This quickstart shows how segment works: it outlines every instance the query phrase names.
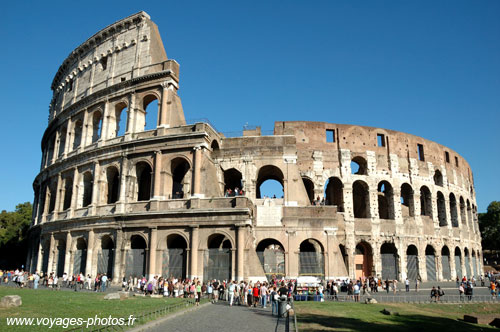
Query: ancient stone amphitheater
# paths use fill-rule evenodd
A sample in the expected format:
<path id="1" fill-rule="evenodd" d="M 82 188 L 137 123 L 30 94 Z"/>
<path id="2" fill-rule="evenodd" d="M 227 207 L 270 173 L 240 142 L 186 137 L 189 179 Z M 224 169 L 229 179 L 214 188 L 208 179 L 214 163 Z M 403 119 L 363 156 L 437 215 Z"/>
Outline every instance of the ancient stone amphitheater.
<path id="1" fill-rule="evenodd" d="M 262 135 L 259 127 L 243 130 L 239 137 L 226 137 L 206 121 L 186 123 L 179 95 L 179 63 L 167 58 L 157 27 L 146 13 L 140 12 L 102 29 L 70 53 L 58 70 L 51 87 L 53 91 L 48 124 L 41 143 L 43 154 L 40 172 L 33 183 L 35 193 L 33 222 L 30 232 L 31 244 L 26 265 L 32 271 L 94 275 L 106 272 L 116 283 L 123 277 L 157 275 L 209 279 L 259 279 L 279 277 L 317 276 L 321 278 L 376 276 L 394 279 L 448 280 L 461 276 L 477 275 L 482 268 L 481 243 L 472 173 L 466 160 L 449 148 L 423 138 L 386 129 L 318 122 L 276 122 L 272 135 Z M 278 181 L 283 189 L 276 198 L 261 195 L 261 185 L 268 180 Z"/>

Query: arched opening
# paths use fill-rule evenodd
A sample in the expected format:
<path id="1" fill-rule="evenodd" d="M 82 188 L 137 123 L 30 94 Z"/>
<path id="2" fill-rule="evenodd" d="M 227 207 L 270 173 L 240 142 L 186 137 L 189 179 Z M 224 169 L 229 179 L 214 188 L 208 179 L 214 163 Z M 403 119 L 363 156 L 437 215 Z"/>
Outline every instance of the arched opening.
<path id="1" fill-rule="evenodd" d="M 119 173 L 117 168 L 112 166 L 106 169 L 107 187 L 107 204 L 112 204 L 118 201 L 119 191 Z"/>
<path id="2" fill-rule="evenodd" d="M 404 183 L 401 187 L 401 196 L 400 198 L 401 202 L 401 206 L 402 216 L 405 217 L 413 217 L 414 215 L 414 193 L 412 188 L 408 183 Z"/>
<path id="3" fill-rule="evenodd" d="M 106 274 L 108 278 L 113 278 L 113 272 L 114 254 L 115 248 L 114 243 L 110 236 L 106 235 L 101 238 L 101 244 L 100 249 L 98 253 L 97 268 L 97 274 Z"/>
<path id="4" fill-rule="evenodd" d="M 282 279 L 285 275 L 285 254 L 283 245 L 278 241 L 274 239 L 263 239 L 257 246 L 256 251 L 265 274 L 269 282 L 273 279 Z"/>
<path id="5" fill-rule="evenodd" d="M 367 163 L 365 159 L 363 157 L 357 156 L 352 159 L 351 164 L 351 174 L 362 175 L 366 175 L 368 174 L 367 169 Z"/>
<path id="6" fill-rule="evenodd" d="M 219 145 L 218 141 L 214 139 L 211 143 L 211 147 L 212 151 L 220 150 L 219 149 Z"/>
<path id="7" fill-rule="evenodd" d="M 57 256 L 56 254 L 57 259 L 57 263 L 56 274 L 58 277 L 62 277 L 64 272 L 65 259 L 66 243 L 64 240 L 60 239 L 58 242 L 56 249 L 57 251 Z"/>
<path id="8" fill-rule="evenodd" d="M 188 162 L 183 158 L 176 158 L 172 160 L 171 165 L 172 178 L 173 182 L 172 187 L 172 198 L 177 199 L 184 198 L 185 190 L 188 190 L 189 186 L 189 182 L 186 176 L 190 167 Z"/>
<path id="9" fill-rule="evenodd" d="M 79 119 L 75 122 L 74 126 L 73 135 L 73 150 L 75 150 L 81 145 L 82 137 L 83 125 L 83 121 L 80 119 Z"/>
<path id="10" fill-rule="evenodd" d="M 432 218 L 432 199 L 430 191 L 428 187 L 423 185 L 420 189 L 421 213 L 422 216 L 427 216 L 431 218 Z"/>
<path id="11" fill-rule="evenodd" d="M 467 207 L 467 218 L 468 226 L 469 230 L 472 230 L 472 211 L 470 203 L 468 199 L 467 199 L 466 203 Z"/>
<path id="12" fill-rule="evenodd" d="M 464 197 L 460 197 L 460 216 L 462 221 L 462 225 L 466 226 L 465 225 L 467 224 L 466 213 L 465 206 L 465 202 L 463 198 Z"/>
<path id="13" fill-rule="evenodd" d="M 49 204 L 48 213 L 52 213 L 54 211 L 55 207 L 57 192 L 57 184 L 56 182 L 52 180 L 49 185 L 48 187 L 49 193 Z"/>
<path id="14" fill-rule="evenodd" d="M 417 280 L 417 279 L 419 275 L 418 254 L 418 250 L 415 245 L 409 245 L 407 249 L 406 256 L 407 254 L 407 278 L 410 280 Z"/>
<path id="15" fill-rule="evenodd" d="M 225 196 L 230 197 L 234 196 L 239 195 L 239 191 L 242 190 L 242 176 L 241 172 L 240 172 L 234 168 L 230 168 L 232 169 L 225 170 L 224 173 L 224 181 L 225 185 L 224 188 Z"/>
<path id="16" fill-rule="evenodd" d="M 391 184 L 386 181 L 381 181 L 378 185 L 378 191 L 377 195 L 378 199 L 378 210 L 380 219 L 394 219 L 394 205 L 393 190 Z"/>
<path id="17" fill-rule="evenodd" d="M 49 269 L 48 265 L 50 249 L 50 245 L 49 241 L 45 240 L 42 245 L 42 266 L 41 268 L 43 273 L 45 274 L 49 273 L 48 269 Z"/>
<path id="18" fill-rule="evenodd" d="M 457 204 L 455 196 L 453 193 L 450 193 L 449 198 L 450 212 L 452 227 L 458 227 L 458 219 Z"/>
<path id="19" fill-rule="evenodd" d="M 456 274 L 460 279 L 464 276 L 463 273 L 461 265 L 461 259 L 462 261 L 461 255 L 461 251 L 459 247 L 456 247 L 455 250 L 455 266 Z"/>
<path id="20" fill-rule="evenodd" d="M 437 206 L 438 214 L 439 226 L 447 226 L 446 211 L 446 205 L 444 196 L 442 193 L 438 191 L 437 196 Z"/>
<path id="21" fill-rule="evenodd" d="M 59 140 L 59 146 L 58 157 L 60 157 L 64 154 L 65 148 L 67 131 L 67 127 L 63 127 L 60 133 Z"/>
<path id="22" fill-rule="evenodd" d="M 466 274 L 466 275 L 469 280 L 472 276 L 470 260 L 469 251 L 466 247 L 464 250 L 464 255 Z"/>
<path id="23" fill-rule="evenodd" d="M 313 239 L 308 239 L 303 241 L 300 245 L 299 250 L 299 276 L 314 276 L 323 279 L 324 277 L 324 265 L 323 248 L 321 244 L 317 240 Z"/>
<path id="24" fill-rule="evenodd" d="M 73 185 L 73 181 L 72 177 L 66 177 L 64 180 L 64 195 L 63 210 L 66 210 L 70 208 L 71 206 L 72 195 Z"/>
<path id="25" fill-rule="evenodd" d="M 434 184 L 438 186 L 443 186 L 443 177 L 441 171 L 437 170 L 436 170 L 433 177 L 434 181 Z"/>
<path id="26" fill-rule="evenodd" d="M 354 262 L 355 266 L 355 276 L 358 280 L 363 278 L 372 276 L 373 266 L 373 253 L 372 248 L 370 244 L 364 241 L 362 241 L 356 245 L 355 252 Z"/>
<path id="27" fill-rule="evenodd" d="M 477 262 L 476 254 L 474 250 L 472 250 L 472 262 L 473 274 L 476 279 L 477 279 L 478 275 Z"/>
<path id="28" fill-rule="evenodd" d="M 302 180 L 310 203 L 313 204 L 314 200 L 314 185 L 311 179 L 310 179 L 306 177 L 302 177 Z"/>
<path id="29" fill-rule="evenodd" d="M 144 162 L 139 162 L 136 166 L 137 188 L 137 201 L 145 201 L 150 200 L 151 196 L 151 183 L 152 171 L 151 167 L 148 163 Z"/>
<path id="30" fill-rule="evenodd" d="M 326 185 L 325 193 L 326 199 L 326 205 L 332 205 L 337 206 L 338 212 L 344 212 L 343 189 L 343 184 L 339 178 L 335 177 L 328 178 Z"/>
<path id="31" fill-rule="evenodd" d="M 369 211 L 370 207 L 369 192 L 368 186 L 365 182 L 358 180 L 353 183 L 353 196 L 354 218 L 368 218 L 370 215 Z"/>
<path id="32" fill-rule="evenodd" d="M 393 243 L 384 243 L 381 247 L 381 251 L 382 271 L 382 279 L 397 280 L 399 273 L 398 266 L 398 255 L 396 247 Z"/>
<path id="33" fill-rule="evenodd" d="M 48 149 L 46 163 L 47 165 L 51 164 L 52 160 L 54 156 L 55 150 L 56 138 L 54 134 L 49 140 L 48 145 Z"/>
<path id="34" fill-rule="evenodd" d="M 101 136 L 102 128 L 102 114 L 100 111 L 96 111 L 93 113 L 92 120 L 92 143 L 94 143 L 98 141 Z"/>
<path id="35" fill-rule="evenodd" d="M 159 106 L 157 97 L 155 95 L 151 94 L 152 95 L 147 95 L 143 100 L 143 109 L 145 112 L 145 119 L 144 130 L 151 130 L 156 129 L 156 128 L 158 124 L 158 116 Z"/>
<path id="36" fill-rule="evenodd" d="M 85 172 L 83 175 L 83 194 L 82 207 L 86 207 L 90 205 L 92 202 L 93 181 L 93 177 L 91 172 Z"/>
<path id="37" fill-rule="evenodd" d="M 176 278 L 182 280 L 186 278 L 187 254 L 187 248 L 188 248 L 186 240 L 181 235 L 177 234 L 171 234 L 166 238 L 167 244 L 167 250 L 164 251 L 163 260 L 163 276 L 171 278 Z"/>
<path id="38" fill-rule="evenodd" d="M 427 245 L 425 252 L 426 258 L 427 282 L 428 281 L 437 281 L 436 264 L 435 250 L 431 245 Z"/>
<path id="39" fill-rule="evenodd" d="M 349 273 L 349 258 L 346 250 L 344 245 L 340 244 L 339 245 L 339 249 L 342 256 L 342 259 L 344 263 L 347 273 Z"/>
<path id="40" fill-rule="evenodd" d="M 220 281 L 225 280 L 227 281 L 232 279 L 232 255 L 231 249 L 232 247 L 231 242 L 224 234 L 213 234 L 208 237 L 207 242 L 208 250 L 204 254 L 204 280 L 213 280 L 215 279 Z"/>
<path id="41" fill-rule="evenodd" d="M 256 198 L 270 197 L 275 198 L 279 198 L 284 196 L 284 187 L 283 183 L 284 177 L 282 171 L 278 167 L 271 165 L 266 165 L 259 169 L 256 188 L 257 188 Z"/>
<path id="42" fill-rule="evenodd" d="M 441 252 L 442 262 L 442 271 L 443 279 L 446 280 L 450 280 L 451 278 L 450 258 L 450 252 L 447 246 L 446 245 L 442 248 Z"/>
<path id="43" fill-rule="evenodd" d="M 122 103 L 118 103 L 115 107 L 115 121 L 114 125 L 115 127 L 114 136 L 117 137 L 122 136 L 126 133 L 127 129 L 127 123 L 128 111 L 127 106 L 125 103 L 121 102 Z"/>
<path id="44" fill-rule="evenodd" d="M 74 254 L 73 267 L 73 274 L 76 275 L 81 273 L 85 274 L 86 270 L 87 248 L 87 244 L 84 238 L 78 238 L 76 242 L 76 249 Z"/>
<path id="45" fill-rule="evenodd" d="M 147 247 L 145 239 L 140 235 L 132 235 L 130 239 L 130 248 L 127 253 L 126 276 L 138 277 L 138 278 L 146 276 L 146 261 Z"/>

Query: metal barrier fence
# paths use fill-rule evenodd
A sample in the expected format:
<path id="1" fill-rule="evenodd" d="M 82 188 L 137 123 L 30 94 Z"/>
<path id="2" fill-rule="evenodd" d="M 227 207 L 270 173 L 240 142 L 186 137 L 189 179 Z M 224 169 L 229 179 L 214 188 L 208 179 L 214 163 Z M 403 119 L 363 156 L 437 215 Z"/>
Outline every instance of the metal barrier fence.
<path id="1" fill-rule="evenodd" d="M 437 297 L 431 299 L 430 295 L 409 295 L 403 294 L 395 295 L 375 294 L 365 295 L 358 296 L 359 301 L 357 301 L 354 295 L 337 295 L 339 296 L 327 295 L 324 296 L 325 301 L 354 302 L 363 302 L 370 297 L 381 303 L 418 303 L 416 304 L 430 303 L 500 303 L 500 296 L 482 295 L 474 295 L 470 297 L 466 295 L 462 296 L 458 295 L 445 295 L 440 297 L 438 301 Z"/>
<path id="2" fill-rule="evenodd" d="M 163 317 L 178 310 L 186 308 L 195 305 L 195 299 L 188 299 L 188 300 L 173 304 L 160 308 L 156 309 L 152 311 L 144 312 L 137 314 L 132 314 L 133 318 L 135 318 L 135 323 L 141 322 L 145 322 Z M 124 318 L 125 320 L 125 325 L 113 325 L 99 326 L 91 327 L 87 328 L 83 326 L 71 329 L 65 332 L 75 332 L 79 331 L 86 332 L 100 332 L 123 331 L 133 327 L 134 326 L 130 326 L 126 323 L 128 320 L 128 316 Z"/>

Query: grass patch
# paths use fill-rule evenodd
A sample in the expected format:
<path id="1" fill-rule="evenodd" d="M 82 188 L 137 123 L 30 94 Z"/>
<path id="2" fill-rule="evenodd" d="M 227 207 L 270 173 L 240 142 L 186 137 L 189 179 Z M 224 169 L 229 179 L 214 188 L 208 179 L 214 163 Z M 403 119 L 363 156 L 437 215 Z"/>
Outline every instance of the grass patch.
<path id="1" fill-rule="evenodd" d="M 136 315 L 145 312 L 147 312 L 162 308 L 172 304 L 176 304 L 186 302 L 186 299 L 170 298 L 131 297 L 123 300 L 103 300 L 105 294 L 101 293 L 78 292 L 64 291 L 52 291 L 43 289 L 37 290 L 6 287 L 0 287 L 0 297 L 7 295 L 17 295 L 21 296 L 23 304 L 19 307 L 15 308 L 0 308 L 0 331 L 46 331 L 50 329 L 46 326 L 7 326 L 6 318 L 10 317 L 57 318 L 81 318 L 106 317 L 110 316 L 114 318 L 127 317 L 132 314 Z M 49 331 L 62 331 L 67 330 L 76 326 L 66 328 L 54 326 Z M 146 320 L 136 321 L 134 326 L 147 322 Z"/>
<path id="2" fill-rule="evenodd" d="M 470 314 L 479 317 L 480 323 L 487 324 L 495 317 L 500 317 L 500 304 L 402 304 L 398 303 L 390 304 L 375 304 L 367 305 L 363 303 L 311 302 L 295 302 L 294 304 L 300 331 L 381 331 L 385 332 L 392 331 L 438 331 L 442 332 L 449 331 L 455 332 L 462 331 L 475 331 L 496 330 L 492 326 L 469 324 L 459 320 L 463 318 L 463 314 Z M 388 316 L 381 313 L 384 308 L 399 312 L 399 316 Z"/>

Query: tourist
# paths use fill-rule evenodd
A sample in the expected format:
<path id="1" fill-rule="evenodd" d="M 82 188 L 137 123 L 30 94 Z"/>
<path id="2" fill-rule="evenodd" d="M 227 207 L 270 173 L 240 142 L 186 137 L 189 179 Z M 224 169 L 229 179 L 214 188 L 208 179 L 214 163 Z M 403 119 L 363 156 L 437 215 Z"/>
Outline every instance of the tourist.
<path id="1" fill-rule="evenodd" d="M 464 295 L 465 291 L 463 285 L 464 284 L 460 284 L 459 289 L 459 294 L 461 303 L 462 302 L 464 301 Z"/>
<path id="2" fill-rule="evenodd" d="M 255 308 L 259 302 L 259 285 L 260 284 L 256 283 L 255 284 L 252 291 L 253 297 L 253 304 Z"/>
<path id="3" fill-rule="evenodd" d="M 229 294 L 229 305 L 232 306 L 233 304 L 235 288 L 235 284 L 230 279 L 229 284 L 228 290 Z"/>
<path id="4" fill-rule="evenodd" d="M 355 302 L 359 302 L 360 296 L 360 289 L 358 283 L 355 283 L 353 287 L 354 300 Z"/>
<path id="5" fill-rule="evenodd" d="M 438 293 L 434 285 L 431 290 L 430 296 L 431 298 L 431 302 L 437 302 L 436 300 L 438 297 Z"/>
<path id="6" fill-rule="evenodd" d="M 34 289 L 38 289 L 38 288 L 40 277 L 36 271 L 35 270 L 34 279 Z"/>
<path id="7" fill-rule="evenodd" d="M 409 292 L 410 290 L 410 283 L 407 277 L 405 281 L 405 286 L 406 292 Z"/>
<path id="8" fill-rule="evenodd" d="M 273 316 L 276 311 L 276 315 L 278 315 L 278 302 L 279 296 L 275 286 L 274 285 L 271 291 L 271 299 L 272 314 Z"/>
<path id="9" fill-rule="evenodd" d="M 441 297 L 443 297 L 445 294 L 446 293 L 442 290 L 441 290 L 440 286 L 438 286 L 437 293 L 437 301 L 440 301 Z"/>
<path id="10" fill-rule="evenodd" d="M 196 306 L 199 306 L 202 292 L 202 288 L 200 284 L 200 280 L 199 282 L 198 280 L 195 289 L 196 293 L 195 298 L 196 296 Z"/>
<path id="11" fill-rule="evenodd" d="M 261 287 L 260 288 L 261 305 L 264 309 L 266 308 L 267 300 L 267 290 L 266 283 L 263 283 Z"/>
<path id="12" fill-rule="evenodd" d="M 389 282 L 387 278 L 385 281 L 385 286 L 387 294 L 389 293 Z"/>
<path id="13" fill-rule="evenodd" d="M 107 284 L 108 278 L 106 275 L 107 274 L 103 274 L 101 277 L 100 283 L 101 281 L 101 291 L 104 292 L 106 291 Z"/>

